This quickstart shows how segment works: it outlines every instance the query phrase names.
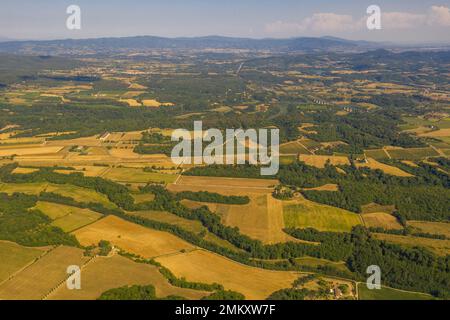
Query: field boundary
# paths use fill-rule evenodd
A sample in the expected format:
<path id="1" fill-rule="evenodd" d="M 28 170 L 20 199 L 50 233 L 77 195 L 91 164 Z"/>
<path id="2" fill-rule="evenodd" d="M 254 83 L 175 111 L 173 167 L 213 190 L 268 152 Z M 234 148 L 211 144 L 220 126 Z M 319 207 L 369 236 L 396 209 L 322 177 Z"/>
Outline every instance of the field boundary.
<path id="1" fill-rule="evenodd" d="M 60 283 L 49 291 L 49 292 L 42 297 L 41 300 L 46 300 L 53 294 L 62 286 L 65 284 L 70 277 L 71 275 L 68 274 L 66 278 Z M 97 258 L 97 256 L 93 256 L 80 267 L 80 274 L 83 269 Z"/>
<path id="2" fill-rule="evenodd" d="M 42 258 L 49 253 L 62 245 L 58 245 L 45 251 L 38 257 L 32 261 L 30 262 L 20 269 L 16 271 L 7 278 L 4 280 L 0 282 L 0 286 L 1 286 L 5 283 L 11 280 L 15 277 L 20 273 L 39 261 Z"/>

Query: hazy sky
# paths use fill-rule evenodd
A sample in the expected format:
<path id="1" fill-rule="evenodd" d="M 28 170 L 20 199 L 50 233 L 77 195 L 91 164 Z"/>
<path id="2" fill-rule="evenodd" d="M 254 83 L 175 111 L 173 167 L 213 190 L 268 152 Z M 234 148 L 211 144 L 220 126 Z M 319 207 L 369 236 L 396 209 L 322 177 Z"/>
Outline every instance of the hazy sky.
<path id="1" fill-rule="evenodd" d="M 328 35 L 354 39 L 399 41 L 406 42 L 443 42 L 450 43 L 450 0 L 327 0 L 145 0 L 0 0 L 0 38 L 30 39 L 83 38 L 118 36 L 151 35 L 174 37 L 179 36 L 194 36 L 217 35 L 261 38 L 266 37 L 274 37 L 321 36 Z M 381 7 L 382 30 L 368 30 L 366 26 L 367 7 L 374 4 Z M 73 3 L 81 8 L 81 30 L 67 30 L 66 25 L 67 14 L 66 8 Z"/>

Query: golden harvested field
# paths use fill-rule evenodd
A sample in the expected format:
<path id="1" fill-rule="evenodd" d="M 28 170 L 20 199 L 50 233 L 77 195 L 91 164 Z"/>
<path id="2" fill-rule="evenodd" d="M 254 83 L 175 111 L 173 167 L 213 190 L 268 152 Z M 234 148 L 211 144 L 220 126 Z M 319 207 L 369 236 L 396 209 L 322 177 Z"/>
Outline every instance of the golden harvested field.
<path id="1" fill-rule="evenodd" d="M 38 171 L 39 171 L 39 169 L 33 168 L 26 168 L 18 167 L 11 172 L 14 174 L 27 174 L 32 173 Z"/>
<path id="2" fill-rule="evenodd" d="M 124 134 L 125 133 L 117 132 L 112 132 L 114 133 L 110 133 L 104 140 L 109 143 L 110 142 L 119 142 Z"/>
<path id="3" fill-rule="evenodd" d="M 87 151 L 86 151 L 88 155 L 100 155 L 107 156 L 109 155 L 108 150 L 104 147 L 88 147 Z"/>
<path id="4" fill-rule="evenodd" d="M 218 204 L 215 212 L 222 217 L 222 221 L 225 225 L 239 228 L 240 232 L 252 238 L 260 240 L 264 243 L 270 244 L 291 241 L 295 241 L 295 239 L 283 232 L 285 226 L 283 218 L 283 208 L 282 201 L 275 199 L 269 194 L 248 194 L 250 199 L 250 203 L 246 205 L 230 205 Z"/>
<path id="5" fill-rule="evenodd" d="M 126 103 L 131 107 L 140 107 L 143 105 L 136 100 L 134 99 L 121 99 L 118 101 Z"/>
<path id="6" fill-rule="evenodd" d="M 194 246 L 179 238 L 169 233 L 154 230 L 126 221 L 114 216 L 108 216 L 92 224 L 74 232 L 74 234 L 82 245 L 88 246 L 93 244 L 97 244 L 100 240 L 105 240 L 109 241 L 114 245 L 126 251 L 148 258 L 156 257 L 162 255 L 178 253 L 182 250 L 192 250 Z"/>
<path id="7" fill-rule="evenodd" d="M 49 300 L 95 300 L 104 292 L 111 289 L 129 285 L 145 285 L 152 284 L 155 288 L 157 297 L 165 297 L 169 295 L 175 295 L 182 296 L 189 299 L 200 299 L 209 293 L 194 290 L 175 287 L 168 283 L 167 279 L 160 273 L 157 267 L 150 265 L 137 263 L 119 255 L 115 255 L 111 257 L 97 257 L 83 268 L 81 273 L 82 281 L 81 290 L 68 290 L 65 284 L 61 286 L 49 296 Z"/>
<path id="8" fill-rule="evenodd" d="M 45 140 L 44 138 L 38 137 L 33 137 L 13 138 L 10 137 L 6 138 L 0 139 L 0 146 L 3 150 L 3 148 L 8 148 L 8 145 L 12 145 L 16 144 L 20 148 L 23 144 L 25 147 L 27 143 L 31 146 L 35 146 L 38 144 L 42 144 Z"/>
<path id="9" fill-rule="evenodd" d="M 197 234 L 201 232 L 205 232 L 206 234 L 203 239 L 234 251 L 242 251 L 236 247 L 229 242 L 225 240 L 220 238 L 214 234 L 210 232 L 198 221 L 185 219 L 177 216 L 171 213 L 163 211 L 139 211 L 137 212 L 130 212 L 129 214 L 152 220 L 170 224 L 175 225 L 189 232 Z M 203 205 L 204 203 L 194 202 L 196 207 Z M 190 201 L 188 200 L 182 200 L 185 205 L 184 201 Z"/>
<path id="10" fill-rule="evenodd" d="M 220 186 L 238 187 L 253 188 L 271 188 L 279 183 L 278 180 L 270 179 L 252 179 L 238 178 L 216 177 L 211 177 L 189 176 L 181 176 L 180 180 L 176 183 L 181 185 L 200 184 L 205 184 L 213 186 L 215 185 Z"/>
<path id="11" fill-rule="evenodd" d="M 205 191 L 214 192 L 226 195 L 244 195 L 247 193 L 272 193 L 274 186 L 279 184 L 278 180 L 268 179 L 250 179 L 236 178 L 214 177 L 186 176 L 181 176 L 176 182 L 176 184 L 169 184 L 168 189 L 173 192 L 190 191 Z"/>
<path id="12" fill-rule="evenodd" d="M 61 140 L 49 141 L 48 140 L 47 145 L 52 146 L 101 146 L 102 141 L 100 140 L 98 135 L 94 135 L 94 136 L 78 138 L 74 139 Z"/>
<path id="13" fill-rule="evenodd" d="M 88 209 L 84 209 L 63 205 L 53 203 L 43 202 L 39 201 L 35 208 L 40 210 L 49 217 L 53 220 L 52 225 L 61 228 L 63 231 L 68 232 L 78 229 L 93 222 L 94 222 L 102 217 L 101 214 Z"/>
<path id="14" fill-rule="evenodd" d="M 403 229 L 402 225 L 398 222 L 396 218 L 390 214 L 382 212 L 375 212 L 373 213 L 366 213 L 361 215 L 366 226 L 369 227 L 380 227 L 386 229 L 395 229 L 399 230 Z"/>
<path id="15" fill-rule="evenodd" d="M 141 140 L 142 138 L 142 131 L 132 131 L 128 132 L 124 132 L 118 133 L 121 135 L 119 139 L 119 141 L 130 141 Z"/>
<path id="16" fill-rule="evenodd" d="M 220 107 L 210 110 L 212 111 L 221 113 L 225 113 L 233 111 L 233 109 L 231 107 L 227 106 L 220 106 Z"/>
<path id="17" fill-rule="evenodd" d="M 417 246 L 424 247 L 432 251 L 438 255 L 445 256 L 450 254 L 450 240 L 441 240 L 425 238 L 409 236 L 405 236 L 386 234 L 374 234 L 377 239 L 402 245 L 409 247 L 415 247 Z"/>
<path id="18" fill-rule="evenodd" d="M 57 153 L 63 149 L 63 147 L 59 146 L 22 146 L 18 147 L 18 146 L 13 147 L 15 148 L 4 149 L 0 149 L 0 156 L 8 156 L 15 155 L 22 156 L 27 155 L 27 156 L 31 155 L 48 154 Z"/>
<path id="19" fill-rule="evenodd" d="M 46 155 L 21 156 L 17 156 L 14 158 L 14 162 L 17 162 L 19 165 L 24 166 L 51 166 L 68 164 L 64 162 L 65 155 L 60 152 L 60 153 L 56 154 Z"/>
<path id="20" fill-rule="evenodd" d="M 6 280 L 16 272 L 20 271 L 21 269 L 25 267 L 43 254 L 47 250 L 42 248 L 31 248 L 22 246 L 12 242 L 0 241 L 0 283 Z"/>
<path id="21" fill-rule="evenodd" d="M 190 208 L 197 208 L 203 206 L 207 206 L 209 210 L 216 213 L 221 216 L 222 221 L 225 225 L 239 228 L 240 232 L 252 238 L 257 239 L 267 244 L 279 243 L 298 240 L 290 236 L 282 231 L 285 227 L 284 223 L 282 201 L 275 199 L 269 194 L 246 194 L 250 199 L 250 203 L 245 205 L 232 205 L 212 203 L 208 203 L 186 200 L 182 200 L 182 204 Z"/>
<path id="22" fill-rule="evenodd" d="M 420 166 L 415 163 L 416 162 L 406 160 L 402 160 L 401 162 L 409 166 L 414 168 L 418 168 Z"/>
<path id="23" fill-rule="evenodd" d="M 449 137 L 450 135 L 450 128 L 444 128 L 446 129 L 441 129 L 434 131 L 429 132 L 420 134 L 419 136 L 424 137 Z"/>
<path id="24" fill-rule="evenodd" d="M 64 135 L 73 134 L 77 132 L 75 131 L 64 131 L 62 132 L 52 132 L 41 134 L 36 135 L 36 137 L 44 138 L 57 136 Z"/>
<path id="25" fill-rule="evenodd" d="M 224 285 L 225 289 L 239 292 L 243 294 L 246 298 L 251 300 L 267 298 L 271 293 L 284 288 L 288 288 L 292 286 L 292 282 L 298 278 L 300 274 L 295 272 L 290 272 L 266 270 L 243 265 L 216 254 L 202 250 L 196 250 L 191 252 L 187 253 L 157 258 L 156 260 L 169 269 L 178 277 L 184 277 L 189 281 L 195 281 L 207 283 L 219 283 Z"/>
<path id="26" fill-rule="evenodd" d="M 147 99 L 142 101 L 144 106 L 147 107 L 160 107 L 162 104 L 156 100 L 154 99 Z"/>
<path id="27" fill-rule="evenodd" d="M 344 156 L 334 156 L 312 155 L 303 155 L 303 154 L 299 156 L 299 160 L 304 162 L 308 165 L 317 167 L 318 168 L 324 168 L 324 167 L 328 160 L 329 160 L 332 165 L 349 165 L 350 163 L 348 158 Z"/>
<path id="28" fill-rule="evenodd" d="M 158 182 L 170 183 L 174 182 L 178 176 L 173 174 L 169 174 L 149 172 L 145 172 L 141 169 L 137 168 L 112 168 L 103 175 L 104 178 L 112 180 L 121 182 L 140 183 L 146 183 L 153 182 L 160 183 Z"/>
<path id="29" fill-rule="evenodd" d="M 55 172 L 63 174 L 80 173 L 87 177 L 95 177 L 100 176 L 104 173 L 109 169 L 109 167 L 93 166 L 74 166 L 73 168 L 77 169 L 75 170 L 55 170 Z"/>
<path id="30" fill-rule="evenodd" d="M 51 290 L 67 279 L 67 266 L 74 265 L 82 266 L 89 258 L 83 256 L 83 250 L 77 248 L 61 246 L 50 251 L 34 263 L 26 268 L 10 279 L 0 285 L 0 299 L 13 299 L 26 300 L 30 299 L 35 300 L 44 298 Z"/>
<path id="31" fill-rule="evenodd" d="M 444 235 L 450 238 L 450 223 L 446 222 L 436 222 L 416 221 L 408 221 L 408 225 L 420 230 L 420 232 L 435 234 Z"/>
<path id="32" fill-rule="evenodd" d="M 360 167 L 367 167 L 373 170 L 379 169 L 380 170 L 387 174 L 388 174 L 401 177 L 411 177 L 412 175 L 396 167 L 392 166 L 379 162 L 372 158 L 367 158 L 368 163 L 358 163 L 355 165 L 359 168 Z"/>
<path id="33" fill-rule="evenodd" d="M 299 199 L 291 201 L 283 201 L 284 220 L 287 228 L 313 228 L 320 231 L 343 232 L 347 232 L 351 231 L 352 227 L 362 223 L 360 215 L 342 209 L 330 206 L 318 204 L 305 199 Z"/>

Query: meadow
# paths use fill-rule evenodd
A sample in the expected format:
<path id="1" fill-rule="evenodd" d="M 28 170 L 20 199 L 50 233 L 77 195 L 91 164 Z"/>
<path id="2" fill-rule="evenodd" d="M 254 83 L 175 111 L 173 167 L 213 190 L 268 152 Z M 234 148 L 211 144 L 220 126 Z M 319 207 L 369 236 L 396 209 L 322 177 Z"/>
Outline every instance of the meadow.
<path id="1" fill-rule="evenodd" d="M 434 298 L 431 296 L 426 294 L 404 291 L 386 287 L 382 287 L 382 289 L 378 290 L 369 290 L 366 284 L 358 284 L 358 290 L 359 300 L 431 300 Z"/>
<path id="2" fill-rule="evenodd" d="M 424 159 L 428 157 L 434 157 L 439 156 L 438 152 L 432 148 L 428 147 L 424 148 L 417 148 L 395 149 L 388 149 L 387 151 L 391 157 L 392 159 L 405 160 L 419 160 Z"/>
<path id="3" fill-rule="evenodd" d="M 290 142 L 280 145 L 280 154 L 311 154 L 311 152 L 303 146 L 297 141 L 293 141 L 295 142 Z"/>
<path id="4" fill-rule="evenodd" d="M 379 160 L 389 159 L 389 158 L 388 154 L 383 150 L 385 149 L 373 149 L 371 150 L 365 150 L 365 152 L 366 156 L 374 159 Z"/>
<path id="5" fill-rule="evenodd" d="M 361 219 L 359 215 L 345 210 L 329 206 L 319 204 L 303 199 L 283 202 L 284 221 L 287 228 L 313 228 L 320 231 L 343 232 L 347 232 L 351 231 L 352 227 L 361 224 Z"/>
<path id="6" fill-rule="evenodd" d="M 135 168 L 112 168 L 105 173 L 103 177 L 114 181 L 130 183 L 147 183 L 152 182 L 161 183 L 159 182 L 168 183 L 173 183 L 177 179 L 177 175 L 173 174 L 168 174 L 156 172 L 145 172 L 141 169 Z"/>

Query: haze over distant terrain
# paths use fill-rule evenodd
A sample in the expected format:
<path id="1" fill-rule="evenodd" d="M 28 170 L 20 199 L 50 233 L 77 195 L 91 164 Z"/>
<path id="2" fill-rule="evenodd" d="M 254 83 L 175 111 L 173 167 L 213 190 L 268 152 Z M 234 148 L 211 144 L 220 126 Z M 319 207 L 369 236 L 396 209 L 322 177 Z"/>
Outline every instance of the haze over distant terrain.
<path id="1" fill-rule="evenodd" d="M 0 38 L 27 39 L 93 38 L 104 37 L 118 37 L 142 35 L 157 35 L 165 37 L 181 37 L 208 36 L 213 34 L 234 37 L 267 38 L 318 37 L 329 35 L 354 40 L 387 41 L 407 43 L 450 43 L 450 11 L 448 1 L 434 0 L 389 1 L 383 0 L 376 3 L 381 8 L 382 18 L 382 30 L 369 31 L 366 26 L 367 8 L 374 3 L 370 1 L 349 0 L 335 1 L 325 1 L 285 0 L 279 1 L 261 0 L 202 1 L 198 0 L 144 1 L 140 0 L 122 1 L 94 1 L 80 0 L 75 3 L 81 8 L 82 26 L 81 30 L 68 30 L 65 23 L 67 16 L 66 9 L 73 2 L 50 0 L 35 1 L 25 0 L 3 0 L 0 6 Z"/>

